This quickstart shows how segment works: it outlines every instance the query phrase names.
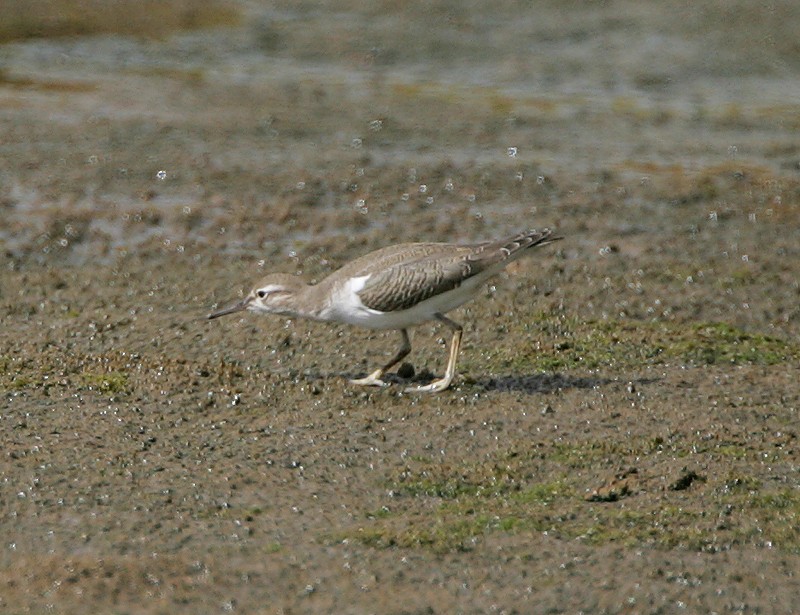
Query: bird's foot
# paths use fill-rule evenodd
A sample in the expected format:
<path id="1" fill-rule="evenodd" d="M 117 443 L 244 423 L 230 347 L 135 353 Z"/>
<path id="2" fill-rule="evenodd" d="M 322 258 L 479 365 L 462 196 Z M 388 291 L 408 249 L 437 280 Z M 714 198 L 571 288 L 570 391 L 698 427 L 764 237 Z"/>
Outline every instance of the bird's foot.
<path id="1" fill-rule="evenodd" d="M 378 370 L 363 378 L 357 379 L 352 379 L 348 381 L 352 384 L 363 386 L 374 386 L 385 387 L 390 384 L 385 382 L 380 378 L 383 374 L 383 370 Z"/>
<path id="2" fill-rule="evenodd" d="M 436 380 L 426 385 L 406 387 L 403 391 L 411 393 L 437 393 L 446 390 L 450 385 L 452 381 L 453 377 L 445 377 L 438 380 Z"/>

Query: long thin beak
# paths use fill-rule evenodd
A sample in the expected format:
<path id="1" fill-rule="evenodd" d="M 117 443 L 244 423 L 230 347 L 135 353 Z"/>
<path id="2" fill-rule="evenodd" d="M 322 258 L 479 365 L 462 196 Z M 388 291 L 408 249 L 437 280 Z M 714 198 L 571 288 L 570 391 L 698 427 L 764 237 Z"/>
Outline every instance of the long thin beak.
<path id="1" fill-rule="evenodd" d="M 250 302 L 250 298 L 248 297 L 238 303 L 218 311 L 212 313 L 207 316 L 207 319 L 213 319 L 230 314 L 246 310 Z"/>

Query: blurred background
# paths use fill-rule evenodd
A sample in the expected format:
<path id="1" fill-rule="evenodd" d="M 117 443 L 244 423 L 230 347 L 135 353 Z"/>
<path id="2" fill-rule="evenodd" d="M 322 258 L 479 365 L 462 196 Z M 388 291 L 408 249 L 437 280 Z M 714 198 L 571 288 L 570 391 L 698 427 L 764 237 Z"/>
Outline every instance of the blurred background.
<path id="1" fill-rule="evenodd" d="M 10 258 L 78 263 L 146 251 L 197 255 L 207 249 L 280 258 L 341 237 L 367 243 L 412 238 L 468 239 L 523 226 L 564 223 L 583 227 L 575 242 L 610 243 L 621 233 L 646 246 L 673 223 L 699 228 L 729 218 L 745 233 L 758 224 L 794 220 L 797 208 L 800 45 L 796 36 L 800 10 L 796 2 L 505 2 L 308 2 L 202 1 L 0 0 L 0 97 L 2 117 L 2 239 Z"/>

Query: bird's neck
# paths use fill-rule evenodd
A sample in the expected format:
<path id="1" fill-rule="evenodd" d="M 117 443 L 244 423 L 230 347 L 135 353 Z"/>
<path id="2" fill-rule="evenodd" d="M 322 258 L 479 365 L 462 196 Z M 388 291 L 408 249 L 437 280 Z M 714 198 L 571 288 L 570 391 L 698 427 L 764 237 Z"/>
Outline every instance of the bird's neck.
<path id="1" fill-rule="evenodd" d="M 302 284 L 297 286 L 292 293 L 286 296 L 277 307 L 281 308 L 281 313 L 288 316 L 299 317 L 315 320 L 327 320 L 326 314 L 329 310 L 329 304 L 325 289 L 317 285 Z"/>

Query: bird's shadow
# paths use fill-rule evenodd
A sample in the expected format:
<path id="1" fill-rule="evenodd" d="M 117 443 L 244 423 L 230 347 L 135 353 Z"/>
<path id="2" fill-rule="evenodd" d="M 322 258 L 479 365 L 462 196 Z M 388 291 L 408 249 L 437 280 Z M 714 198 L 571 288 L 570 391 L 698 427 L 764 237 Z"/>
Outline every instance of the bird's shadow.
<path id="1" fill-rule="evenodd" d="M 571 376 L 557 373 L 540 373 L 536 374 L 498 376 L 486 377 L 475 381 L 477 385 L 483 386 L 485 390 L 522 392 L 527 394 L 550 393 L 570 389 L 594 389 L 607 386 L 612 384 L 647 385 L 660 380 L 660 378 L 635 378 L 630 380 L 617 378 Z"/>
<path id="2" fill-rule="evenodd" d="M 557 373 L 538 373 L 536 374 L 517 374 L 485 377 L 475 380 L 475 384 L 488 391 L 511 392 L 518 392 L 530 394 L 549 393 L 567 389 L 593 389 L 610 384 L 613 380 L 608 378 L 571 376 Z"/>

